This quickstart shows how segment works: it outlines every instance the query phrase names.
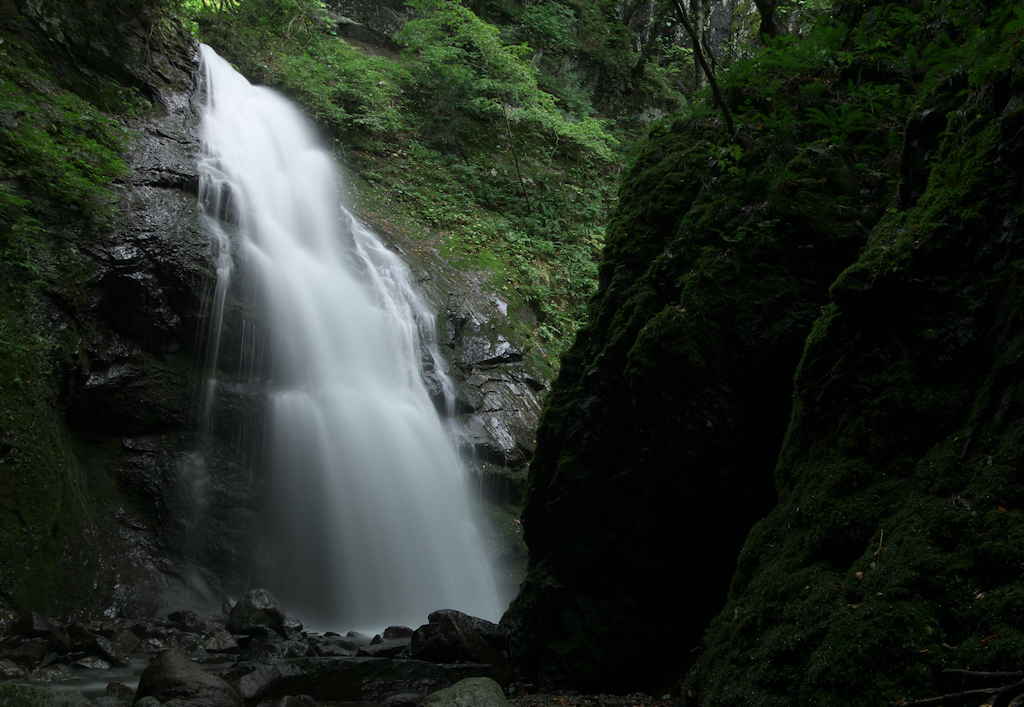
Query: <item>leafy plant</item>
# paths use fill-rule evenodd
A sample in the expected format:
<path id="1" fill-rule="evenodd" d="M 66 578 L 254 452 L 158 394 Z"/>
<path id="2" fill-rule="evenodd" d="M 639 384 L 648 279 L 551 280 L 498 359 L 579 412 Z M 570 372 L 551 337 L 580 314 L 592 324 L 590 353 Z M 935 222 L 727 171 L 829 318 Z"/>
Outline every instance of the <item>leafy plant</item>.
<path id="1" fill-rule="evenodd" d="M 606 160 L 611 158 L 611 149 L 617 141 L 594 118 L 568 119 L 557 107 L 554 97 L 540 90 L 537 84 L 537 72 L 525 57 L 532 50 L 526 45 L 506 45 L 502 43 L 499 31 L 454 0 L 413 0 L 409 3 L 417 12 L 417 18 L 408 22 L 397 37 L 416 59 L 411 68 L 414 92 L 428 107 L 431 118 L 457 131 L 457 116 L 473 119 L 498 119 L 521 124 L 529 130 L 550 134 L 556 139 L 567 140 Z"/>

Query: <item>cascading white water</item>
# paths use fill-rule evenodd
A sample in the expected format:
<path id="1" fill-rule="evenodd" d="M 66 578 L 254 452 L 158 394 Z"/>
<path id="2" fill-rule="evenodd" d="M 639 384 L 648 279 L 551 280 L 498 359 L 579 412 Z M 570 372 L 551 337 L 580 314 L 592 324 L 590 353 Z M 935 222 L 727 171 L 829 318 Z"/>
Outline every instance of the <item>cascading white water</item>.
<path id="1" fill-rule="evenodd" d="M 330 156 L 318 146 L 305 119 L 288 101 L 266 88 L 252 86 L 208 47 L 202 46 L 208 97 L 203 122 L 203 189 L 208 211 L 222 210 L 229 201 L 246 267 L 261 284 L 269 315 L 274 361 L 268 420 L 268 529 L 265 570 L 259 581 L 276 593 L 290 612 L 319 627 L 378 629 L 389 624 L 420 625 L 435 608 L 452 608 L 495 621 L 502 609 L 468 496 L 464 472 L 425 389 L 420 360 L 421 331 L 432 318 L 413 289 L 407 267 L 339 204 L 339 178 Z"/>

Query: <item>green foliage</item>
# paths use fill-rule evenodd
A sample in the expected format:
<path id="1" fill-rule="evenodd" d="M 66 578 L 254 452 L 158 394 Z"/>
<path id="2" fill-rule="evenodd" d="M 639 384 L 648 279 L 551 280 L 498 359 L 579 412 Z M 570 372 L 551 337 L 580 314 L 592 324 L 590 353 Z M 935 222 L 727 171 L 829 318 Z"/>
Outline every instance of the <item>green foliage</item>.
<path id="1" fill-rule="evenodd" d="M 485 22 L 454 0 L 413 0 L 409 3 L 417 12 L 417 18 L 408 22 L 397 37 L 417 59 L 411 68 L 416 96 L 428 106 L 432 118 L 456 130 L 460 119 L 504 119 L 521 124 L 529 130 L 552 135 L 556 139 L 567 140 L 594 153 L 599 159 L 608 160 L 616 140 L 593 118 L 569 119 L 557 109 L 554 97 L 538 89 L 536 71 L 525 57 L 531 51 L 527 45 L 503 45 L 497 28 Z"/>
<path id="2" fill-rule="evenodd" d="M 401 36 L 409 43 L 402 61 L 369 55 L 340 39 L 319 3 L 288 0 L 254 0 L 224 8 L 193 4 L 192 17 L 203 39 L 253 80 L 278 87 L 298 100 L 329 136 L 356 177 L 349 182 L 351 197 L 367 218 L 384 228 L 398 225 L 433 242 L 452 260 L 477 271 L 490 271 L 492 289 L 505 298 L 523 335 L 536 339 L 538 355 L 552 363 L 579 327 L 583 306 L 593 290 L 603 220 L 614 197 L 614 166 L 607 161 L 619 147 L 609 131 L 588 114 L 594 111 L 582 87 L 577 83 L 575 113 L 566 110 L 537 84 L 538 75 L 521 44 L 506 45 L 503 33 L 456 2 L 424 2 Z M 569 17 L 564 10 L 547 8 L 553 18 Z M 546 24 L 541 12 L 534 17 L 539 26 Z"/>
<path id="3" fill-rule="evenodd" d="M 951 691 L 937 681 L 943 667 L 1003 671 L 1018 663 L 1024 637 L 1014 618 L 1022 615 L 1021 553 L 1012 541 L 1024 532 L 1018 508 L 1020 431 L 995 411 L 1017 394 L 1001 352 L 1019 350 L 1016 320 L 1022 312 L 1013 249 L 996 240 L 964 242 L 965 233 L 997 233 L 999 223 L 1016 223 L 1021 211 L 1019 173 L 996 157 L 1019 149 L 1022 63 L 1017 8 L 1010 3 L 846 3 L 848 12 L 821 24 L 822 32 L 799 42 L 783 41 L 768 51 L 763 66 L 740 66 L 754 87 L 730 89 L 746 111 L 740 140 L 752 134 L 755 155 L 765 133 L 786 129 L 795 145 L 814 139 L 813 151 L 857 159 L 858 181 L 882 200 L 894 198 L 893 179 L 907 119 L 927 109 L 949 118 L 930 159 L 927 190 L 913 206 L 864 218 L 873 233 L 861 255 L 831 286 L 832 302 L 815 322 L 795 378 L 794 412 L 776 469 L 780 505 L 749 532 L 726 607 L 708 631 L 708 650 L 688 681 L 694 704 L 865 705 L 911 701 Z M 806 200 L 816 166 L 789 164 L 778 188 L 800 183 Z M 768 229 L 782 198 L 769 197 L 767 212 L 747 222 L 741 244 Z M 859 206 L 836 199 L 839 214 Z M 809 63 L 803 69 L 790 61 L 790 51 Z"/>
<path id="4" fill-rule="evenodd" d="M 23 282 L 22 276 L 36 277 L 38 273 L 36 252 L 45 246 L 42 241 L 53 236 L 61 236 L 83 226 L 97 228 L 109 227 L 116 213 L 110 184 L 124 175 L 126 168 L 121 158 L 121 137 L 117 124 L 75 94 L 62 90 L 30 66 L 31 48 L 0 40 L 0 206 L 0 271 L 17 277 L 16 282 Z M 64 233 L 54 233 L 43 226 L 44 216 L 55 208 L 67 209 L 73 216 L 62 220 Z"/>
<path id="5" fill-rule="evenodd" d="M 318 38 L 299 53 L 281 56 L 278 86 L 303 103 L 318 122 L 333 133 L 350 136 L 362 131 L 374 136 L 393 135 L 406 129 L 408 117 L 401 109 L 400 87 L 409 77 L 402 67 L 397 67 L 388 59 L 368 55 L 345 43 Z"/>

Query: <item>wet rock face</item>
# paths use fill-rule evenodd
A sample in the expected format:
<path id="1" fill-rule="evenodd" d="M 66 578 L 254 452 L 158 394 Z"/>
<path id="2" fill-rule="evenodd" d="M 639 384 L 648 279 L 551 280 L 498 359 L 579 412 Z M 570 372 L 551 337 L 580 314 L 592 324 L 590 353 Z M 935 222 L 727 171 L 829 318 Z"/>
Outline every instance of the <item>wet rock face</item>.
<path id="1" fill-rule="evenodd" d="M 348 31 L 344 35 L 379 46 L 398 49 L 390 40 L 404 25 L 405 21 L 411 17 L 411 13 L 402 0 L 386 0 L 382 2 L 375 0 L 335 0 L 328 4 L 331 10 L 351 19 L 342 23 L 341 28 Z"/>
<path id="2" fill-rule="evenodd" d="M 118 533 L 133 549 L 131 554 L 158 552 L 149 560 L 157 570 L 160 594 L 194 591 L 184 587 L 178 590 L 180 568 L 193 565 L 213 591 L 227 591 L 251 560 L 246 549 L 258 523 L 247 451 L 237 449 L 239 421 L 213 426 L 224 438 L 211 440 L 204 456 L 197 455 L 200 444 L 195 434 L 203 387 L 203 352 L 209 326 L 209 304 L 202 296 L 211 286 L 210 240 L 196 202 L 199 107 L 195 62 L 179 66 L 182 84 L 163 90 L 164 114 L 136 121 L 128 152 L 129 179 L 120 189 L 121 226 L 86 251 L 98 268 L 92 280 L 90 308 L 81 315 L 93 317 L 95 333 L 83 352 L 81 367 L 71 372 L 67 417 L 72 428 L 89 436 L 87 455 L 94 465 L 105 464 L 134 499 L 142 500 L 143 515 L 126 507 L 119 515 L 129 527 Z M 119 449 L 111 454 L 101 448 L 117 449 L 98 440 L 111 437 Z M 253 415 L 261 405 L 242 405 Z M 139 546 L 142 535 L 151 539 Z M 231 398 L 231 389 L 220 394 Z"/>
<path id="3" fill-rule="evenodd" d="M 222 679 L 206 672 L 179 651 L 171 649 L 160 655 L 143 671 L 136 694 L 136 699 L 140 700 L 147 697 L 153 697 L 163 703 L 173 699 L 184 700 L 189 704 L 198 705 L 205 707 L 242 707 L 242 700 L 232 687 Z"/>
<path id="4" fill-rule="evenodd" d="M 535 432 L 540 413 L 540 394 L 547 389 L 548 381 L 529 364 L 507 317 L 506 302 L 486 292 L 463 273 L 451 267 L 431 248 L 405 240 L 401 235 L 384 230 L 381 238 L 401 246 L 403 257 L 412 269 L 422 293 L 436 314 L 436 333 L 440 352 L 446 363 L 446 372 L 454 387 L 454 400 L 445 402 L 440 384 L 435 384 L 431 391 L 439 411 L 449 418 L 451 432 L 464 458 L 472 470 L 485 497 L 497 503 L 518 502 L 522 498 L 524 477 L 535 448 Z"/>
<path id="5" fill-rule="evenodd" d="M 172 597 L 189 595 L 199 602 L 241 588 L 257 521 L 250 440 L 238 434 L 239 424 L 260 415 L 252 390 L 240 385 L 220 391 L 237 415 L 232 423 L 215 419 L 202 457 L 196 433 L 210 311 L 205 297 L 212 275 L 210 240 L 196 201 L 200 108 L 195 46 L 169 28 L 158 42 L 148 42 L 145 27 L 122 10 L 113 26 L 73 11 L 52 16 L 49 4 L 25 3 L 16 22 L 3 6 L 0 19 L 52 62 L 54 76 L 76 87 L 91 85 L 75 72 L 95 71 L 114 85 L 125 80 L 153 104 L 141 117 L 121 117 L 125 173 L 113 186 L 118 214 L 110 225 L 74 232 L 53 253 L 60 274 L 42 285 L 47 329 L 60 344 L 53 375 L 54 402 L 73 451 L 66 456 L 75 478 L 76 499 L 58 499 L 82 515 L 60 518 L 62 539 L 60 585 L 46 581 L 63 611 L 92 611 L 125 616 L 150 615 Z M 38 592 L 24 592 L 13 601 L 37 607 Z M 20 585 L 12 578 L 3 591 Z M 64 572 L 70 561 L 80 570 Z"/>

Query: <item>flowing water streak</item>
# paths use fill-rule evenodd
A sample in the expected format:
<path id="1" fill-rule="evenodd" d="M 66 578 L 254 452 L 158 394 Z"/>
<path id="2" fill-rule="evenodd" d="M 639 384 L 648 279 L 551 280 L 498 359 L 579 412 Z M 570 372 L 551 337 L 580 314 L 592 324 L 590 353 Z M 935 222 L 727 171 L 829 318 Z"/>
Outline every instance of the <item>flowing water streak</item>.
<path id="1" fill-rule="evenodd" d="M 263 584 L 279 595 L 289 610 L 317 627 L 378 628 L 391 624 L 420 625 L 435 608 L 452 608 L 495 621 L 501 613 L 496 584 L 474 521 L 463 470 L 423 385 L 420 350 L 422 324 L 433 320 L 412 288 L 408 268 L 339 205 L 338 177 L 330 156 L 317 146 L 306 121 L 290 103 L 267 88 L 252 86 L 209 48 L 203 47 L 208 99 L 203 124 L 204 180 L 226 188 L 203 190 L 216 200 L 206 208 L 236 220 L 245 266 L 262 285 L 271 329 L 274 364 L 268 415 L 268 533 Z"/>

